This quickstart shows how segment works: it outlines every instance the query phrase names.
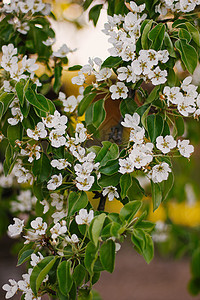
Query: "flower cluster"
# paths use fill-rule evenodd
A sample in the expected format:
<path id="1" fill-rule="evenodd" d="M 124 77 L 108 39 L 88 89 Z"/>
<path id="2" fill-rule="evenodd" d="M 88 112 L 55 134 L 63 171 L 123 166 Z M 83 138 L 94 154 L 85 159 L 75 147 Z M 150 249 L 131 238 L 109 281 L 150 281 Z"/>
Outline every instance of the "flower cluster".
<path id="1" fill-rule="evenodd" d="M 38 65 L 34 62 L 37 61 L 33 58 L 27 58 L 26 54 L 25 56 L 24 56 L 19 64 L 17 53 L 17 49 L 16 47 L 15 49 L 13 44 L 9 44 L 8 46 L 4 45 L 2 48 L 3 55 L 2 57 L 1 66 L 4 70 L 8 72 L 11 80 L 20 81 L 20 79 L 26 79 L 30 77 L 32 79 L 34 78 L 35 72 L 38 68 Z M 6 86 L 7 91 L 9 89 L 8 84 L 10 83 L 6 81 L 4 83 Z M 40 85 L 39 81 L 36 81 L 36 84 Z"/>
<path id="2" fill-rule="evenodd" d="M 119 172 L 123 174 L 128 173 L 132 173 L 136 169 L 143 169 L 145 173 L 148 172 L 148 176 L 155 183 L 161 182 L 168 179 L 168 176 L 171 171 L 169 164 L 165 162 L 161 162 L 158 164 L 153 163 L 153 159 L 160 156 L 157 151 L 158 149 L 162 152 L 163 156 L 168 153 L 177 146 L 180 154 L 188 159 L 194 151 L 194 147 L 191 145 L 189 145 L 189 140 L 178 140 L 177 143 L 171 135 L 161 136 L 156 137 L 156 146 L 157 150 L 154 148 L 154 144 L 147 141 L 145 137 L 145 129 L 139 125 L 140 123 L 140 116 L 136 113 L 134 113 L 133 116 L 126 114 L 123 122 L 122 123 L 123 126 L 131 129 L 129 141 L 133 142 L 133 146 L 129 149 L 129 153 L 128 157 L 119 159 L 119 163 L 120 167 Z M 152 161 L 152 168 L 149 172 L 150 165 Z"/>
<path id="3" fill-rule="evenodd" d="M 30 28 L 30 27 L 27 21 L 26 23 L 27 17 L 24 21 L 20 14 L 27 15 L 25 16 L 30 15 L 29 16 L 36 13 L 40 13 L 44 15 L 49 15 L 51 8 L 50 4 L 45 3 L 44 4 L 42 0 L 28 0 L 20 1 L 16 0 L 14 1 L 10 1 L 10 3 L 5 2 L 2 7 L 0 11 L 8 14 L 12 14 L 13 18 L 10 18 L 8 22 L 14 26 L 18 32 L 24 35 L 25 35 L 29 32 Z"/>
<path id="4" fill-rule="evenodd" d="M 176 106 L 180 114 L 186 117 L 192 114 L 193 114 L 194 118 L 198 118 L 200 114 L 200 94 L 198 94 L 197 89 L 198 87 L 190 83 L 192 82 L 192 76 L 187 76 L 183 81 L 181 85 L 181 87 L 172 87 L 166 86 L 163 90 L 163 95 L 164 95 L 167 102 L 168 106 L 172 105 Z"/>
<path id="5" fill-rule="evenodd" d="M 196 5 L 199 5 L 200 3 L 198 0 L 161 0 L 160 3 L 155 6 L 155 12 L 156 12 L 164 16 L 169 12 L 169 11 L 173 13 L 176 12 L 183 12 L 185 13 L 193 11 L 195 9 Z"/>

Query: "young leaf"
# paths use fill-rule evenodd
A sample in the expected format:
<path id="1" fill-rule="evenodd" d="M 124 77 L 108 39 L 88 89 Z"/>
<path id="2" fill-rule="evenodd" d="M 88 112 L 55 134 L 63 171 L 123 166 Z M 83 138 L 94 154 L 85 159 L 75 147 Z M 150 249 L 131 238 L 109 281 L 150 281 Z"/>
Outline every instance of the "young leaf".
<path id="1" fill-rule="evenodd" d="M 113 240 L 109 240 L 105 242 L 104 242 L 101 247 L 100 250 L 100 259 L 101 263 L 105 270 L 106 270 L 111 273 L 114 271 L 115 255 L 115 244 Z"/>
<path id="2" fill-rule="evenodd" d="M 93 275 L 94 264 L 98 256 L 98 248 L 95 247 L 94 243 L 90 241 L 87 245 L 85 253 L 85 256 L 84 261 L 85 267 L 90 274 L 91 275 Z"/>
<path id="3" fill-rule="evenodd" d="M 72 275 L 73 279 L 78 287 L 82 285 L 84 279 L 86 274 L 86 271 L 84 267 L 82 266 L 84 265 L 78 264 L 80 265 L 76 266 Z"/>
<path id="4" fill-rule="evenodd" d="M 95 27 L 96 25 L 100 15 L 101 10 L 103 6 L 102 4 L 98 4 L 100 5 L 96 5 L 91 8 L 89 12 L 89 20 L 92 20 L 94 24 Z"/>
<path id="5" fill-rule="evenodd" d="M 30 286 L 34 294 L 37 295 L 37 293 L 43 280 L 44 280 L 46 276 L 49 272 L 55 263 L 57 259 L 57 256 L 50 256 L 46 257 L 41 261 L 34 267 L 30 277 Z"/>
<path id="6" fill-rule="evenodd" d="M 79 193 L 75 192 L 71 192 L 69 195 L 68 200 L 68 216 L 72 216 L 73 215 L 81 209 L 86 207 L 88 203 L 88 199 L 87 194 L 83 191 Z"/>
<path id="7" fill-rule="evenodd" d="M 123 60 L 119 57 L 109 56 L 111 57 L 109 57 L 102 63 L 101 68 L 115 68 L 119 66 L 122 61 Z"/>
<path id="8" fill-rule="evenodd" d="M 161 23 L 157 25 L 150 31 L 148 36 L 151 41 L 152 41 L 151 45 L 151 49 L 153 49 L 157 51 L 160 49 L 161 49 L 164 39 L 165 29 L 165 25 Z"/>
<path id="9" fill-rule="evenodd" d="M 31 255 L 34 251 L 33 249 L 30 249 L 26 250 L 19 256 L 17 266 L 19 266 L 25 262 L 29 259 Z"/>
<path id="10" fill-rule="evenodd" d="M 119 215 L 122 221 L 123 220 L 127 220 L 125 221 L 130 222 L 141 207 L 142 204 L 141 201 L 135 200 L 137 201 L 132 201 L 124 205 L 124 206 L 121 210 Z"/>
<path id="11" fill-rule="evenodd" d="M 91 223 L 89 229 L 89 236 L 91 240 L 97 248 L 99 238 L 101 233 L 106 216 L 106 215 L 107 214 L 103 213 L 99 215 L 94 218 Z"/>
<path id="12" fill-rule="evenodd" d="M 198 58 L 197 53 L 194 47 L 188 44 L 186 40 L 184 39 L 180 39 L 175 42 L 175 46 L 179 52 L 181 56 L 182 61 L 184 64 L 187 70 L 192 74 L 194 71 L 196 67 L 198 62 Z"/>
<path id="13" fill-rule="evenodd" d="M 127 173 L 125 174 L 123 174 L 120 179 L 120 184 L 121 192 L 120 194 L 122 199 L 124 199 L 127 195 L 128 190 L 131 185 L 132 182 L 131 175 Z"/>
<path id="14" fill-rule="evenodd" d="M 85 95 L 83 99 L 81 101 L 78 106 L 78 115 L 81 116 L 82 116 L 90 104 L 94 99 L 96 97 L 96 93 L 92 93 Z"/>
<path id="15" fill-rule="evenodd" d="M 68 295 L 73 283 L 73 281 L 71 273 L 71 261 L 65 261 L 67 260 L 63 261 L 58 265 L 57 272 L 57 276 L 59 287 L 59 289 L 63 295 L 67 296 Z"/>

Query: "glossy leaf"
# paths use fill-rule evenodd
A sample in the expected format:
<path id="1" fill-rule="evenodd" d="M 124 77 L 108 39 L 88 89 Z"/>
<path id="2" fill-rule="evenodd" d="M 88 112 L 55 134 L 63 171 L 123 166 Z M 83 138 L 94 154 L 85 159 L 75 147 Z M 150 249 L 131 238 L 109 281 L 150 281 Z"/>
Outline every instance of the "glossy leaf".
<path id="1" fill-rule="evenodd" d="M 111 273 L 114 271 L 115 255 L 115 244 L 113 240 L 109 240 L 105 242 L 101 245 L 100 252 L 100 260 L 104 269 Z"/>
<path id="2" fill-rule="evenodd" d="M 49 256 L 47 257 L 46 257 L 35 266 L 31 274 L 30 281 L 30 286 L 34 294 L 37 295 L 37 293 L 40 287 L 42 282 L 45 278 L 46 276 L 54 265 L 57 259 L 57 257 L 53 256 Z"/>
<path id="3" fill-rule="evenodd" d="M 63 295 L 67 296 L 69 293 L 73 283 L 73 281 L 71 273 L 71 261 L 65 261 L 67 260 L 63 261 L 58 265 L 57 272 L 57 276 L 59 287 L 59 289 Z"/>
<path id="4" fill-rule="evenodd" d="M 197 53 L 194 47 L 188 44 L 186 40 L 182 39 L 175 41 L 175 46 L 179 52 L 181 56 L 181 59 L 185 66 L 188 71 L 192 74 L 194 71 L 196 67 L 198 62 L 198 58 Z"/>
<path id="5" fill-rule="evenodd" d="M 92 221 L 89 228 L 89 235 L 91 240 L 97 248 L 99 238 L 101 233 L 106 216 L 106 214 L 105 213 L 101 213 L 101 214 L 95 217 Z"/>

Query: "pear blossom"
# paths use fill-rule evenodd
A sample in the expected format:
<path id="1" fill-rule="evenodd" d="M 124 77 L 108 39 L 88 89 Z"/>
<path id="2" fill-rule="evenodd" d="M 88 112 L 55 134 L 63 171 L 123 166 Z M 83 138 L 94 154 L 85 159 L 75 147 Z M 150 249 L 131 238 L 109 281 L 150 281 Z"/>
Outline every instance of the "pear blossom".
<path id="1" fill-rule="evenodd" d="M 59 170 L 61 170 L 67 168 L 69 165 L 71 168 L 71 163 L 70 163 L 65 159 L 59 159 L 57 160 L 55 159 L 51 161 L 51 163 L 52 167 L 57 168 Z"/>
<path id="2" fill-rule="evenodd" d="M 31 221 L 31 226 L 35 231 L 36 234 L 40 235 L 44 235 L 46 232 L 47 227 L 47 223 L 42 221 L 44 220 L 40 217 L 37 217 L 35 220 Z"/>
<path id="3" fill-rule="evenodd" d="M 45 127 L 43 123 L 41 122 L 39 122 L 36 126 L 34 130 L 30 129 L 27 129 L 27 135 L 31 138 L 36 139 L 34 140 L 39 140 L 39 138 L 45 138 L 47 135 L 47 130 L 46 132 Z"/>
<path id="4" fill-rule="evenodd" d="M 28 156 L 29 156 L 28 160 L 30 163 L 33 162 L 34 158 L 34 156 L 36 160 L 40 159 L 41 154 L 40 156 L 41 147 L 35 144 L 34 145 L 30 145 L 28 142 L 27 145 L 25 149 L 21 149 L 21 155 Z"/>
<path id="5" fill-rule="evenodd" d="M 85 177 L 76 177 L 76 185 L 79 190 L 87 191 L 90 190 L 90 189 L 92 186 L 94 182 L 94 176 L 89 176 Z"/>
<path id="6" fill-rule="evenodd" d="M 121 98 L 126 99 L 128 96 L 128 89 L 125 85 L 125 84 L 121 82 L 117 82 L 116 85 L 112 85 L 109 89 L 112 94 L 111 93 L 111 97 L 113 100 Z"/>
<path id="7" fill-rule="evenodd" d="M 14 222 L 14 224 L 10 224 L 8 227 L 8 234 L 9 236 L 14 238 L 19 236 L 23 230 L 24 226 L 24 220 L 20 220 L 19 218 L 13 218 Z"/>
<path id="8" fill-rule="evenodd" d="M 129 114 L 125 114 L 125 116 L 124 121 L 121 122 L 122 126 L 129 128 L 136 129 L 136 130 L 140 130 L 141 128 L 138 126 L 140 122 L 140 117 L 138 113 L 134 113 L 132 116 Z"/>
<path id="9" fill-rule="evenodd" d="M 17 291 L 19 287 L 18 288 L 18 283 L 14 280 L 12 279 L 7 280 L 9 281 L 9 284 L 4 284 L 2 287 L 2 289 L 6 291 L 5 299 L 8 299 L 14 296 Z"/>
<path id="10" fill-rule="evenodd" d="M 164 154 L 165 154 L 171 151 L 171 149 L 175 148 L 176 146 L 176 142 L 172 136 L 170 135 L 166 135 L 165 137 L 161 136 L 158 136 L 156 139 L 156 145 L 157 149 L 161 150 Z"/>
<path id="11" fill-rule="evenodd" d="M 65 239 L 67 242 L 68 243 L 75 244 L 79 243 L 79 239 L 77 235 L 75 234 L 73 234 L 72 233 L 71 238 L 68 236 L 65 237 Z"/>
<path id="12" fill-rule="evenodd" d="M 75 216 L 75 220 L 78 225 L 80 225 L 84 224 L 89 225 L 94 217 L 94 211 L 92 210 L 90 210 L 89 214 L 86 209 L 81 209 L 77 215 Z"/>
<path id="13" fill-rule="evenodd" d="M 189 158 L 194 151 L 194 147 L 193 145 L 189 145 L 190 141 L 188 140 L 178 140 L 178 142 L 177 146 L 179 151 L 181 155 L 187 158 Z"/>
<path id="14" fill-rule="evenodd" d="M 71 113 L 76 109 L 78 102 L 76 97 L 72 95 L 73 96 L 70 96 L 66 99 L 63 100 L 64 111 L 66 112 L 70 112 Z"/>
<path id="15" fill-rule="evenodd" d="M 108 195 L 108 200 L 111 201 L 116 197 L 117 198 L 119 198 L 119 195 L 117 191 L 117 188 L 113 186 L 107 186 L 109 187 L 105 187 L 103 190 L 102 195 L 104 196 Z"/>
<path id="16" fill-rule="evenodd" d="M 37 265 L 44 257 L 43 256 L 40 252 L 37 252 L 37 255 L 36 253 L 32 253 L 31 256 L 31 260 L 30 263 L 32 267 L 33 265 L 33 267 Z"/>
<path id="17" fill-rule="evenodd" d="M 155 183 L 159 183 L 163 181 L 168 179 L 169 174 L 171 171 L 171 170 L 168 164 L 164 162 L 163 162 L 159 164 L 154 166 L 152 169 L 151 176 L 152 181 Z"/>
<path id="18" fill-rule="evenodd" d="M 132 173 L 134 170 L 134 165 L 132 161 L 128 156 L 126 159 L 119 159 L 119 163 L 120 167 L 119 172 L 123 174 L 128 173 Z"/>
<path id="19" fill-rule="evenodd" d="M 71 53 L 69 52 L 74 52 L 65 44 L 64 44 L 57 50 L 59 51 L 53 52 L 53 56 L 63 58 L 67 56 L 67 54 Z"/>
<path id="20" fill-rule="evenodd" d="M 148 74 L 149 79 L 151 79 L 153 85 L 157 85 L 165 83 L 167 80 L 167 71 L 165 70 L 162 71 L 159 67 L 157 67 L 153 70 L 151 70 Z"/>
<path id="21" fill-rule="evenodd" d="M 63 209 L 63 202 L 64 196 L 60 194 L 56 193 L 51 193 L 50 196 L 52 200 L 51 202 L 51 206 L 55 207 L 53 206 L 55 206 L 57 211 L 59 211 Z"/>
<path id="22" fill-rule="evenodd" d="M 65 129 L 64 129 L 60 127 L 60 129 L 58 126 L 58 128 L 51 131 L 49 135 L 49 140 L 51 141 L 51 145 L 56 148 L 58 148 L 65 145 L 66 141 L 66 139 L 63 135 L 65 134 Z"/>
<path id="23" fill-rule="evenodd" d="M 61 173 L 58 175 L 52 175 L 50 180 L 49 180 L 47 185 L 47 189 L 52 190 L 54 190 L 61 185 L 62 185 L 62 175 Z"/>
<path id="24" fill-rule="evenodd" d="M 63 234 L 67 232 L 67 228 L 64 224 L 63 227 L 60 223 L 56 223 L 50 230 L 52 239 L 55 240 L 58 236 Z"/>

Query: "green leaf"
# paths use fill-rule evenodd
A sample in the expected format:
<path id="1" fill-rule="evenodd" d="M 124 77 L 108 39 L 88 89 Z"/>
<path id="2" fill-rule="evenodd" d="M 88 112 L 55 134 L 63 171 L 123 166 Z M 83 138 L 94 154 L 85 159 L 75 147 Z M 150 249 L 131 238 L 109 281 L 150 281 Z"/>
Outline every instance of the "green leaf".
<path id="1" fill-rule="evenodd" d="M 137 200 L 141 200 L 143 197 L 145 193 L 144 189 L 141 187 L 139 181 L 134 177 L 132 177 L 132 183 L 129 188 L 127 192 L 127 196 L 129 199 L 129 201 Z"/>
<path id="2" fill-rule="evenodd" d="M 48 102 L 47 102 L 46 98 L 42 95 L 37 94 L 30 88 L 29 87 L 25 94 L 27 101 L 38 109 L 44 111 L 44 112 L 48 112 L 49 110 Z"/>
<path id="3" fill-rule="evenodd" d="M 109 57 L 102 63 L 101 68 L 117 68 L 119 66 L 122 61 L 123 60 L 119 57 L 115 57 L 111 56 Z"/>
<path id="4" fill-rule="evenodd" d="M 90 241 L 87 245 L 85 252 L 85 256 L 84 261 L 85 267 L 90 274 L 91 275 L 93 275 L 94 264 L 98 256 L 98 248 L 95 247 L 94 243 Z"/>
<path id="5" fill-rule="evenodd" d="M 160 115 L 158 115 L 152 114 L 147 117 L 147 127 L 150 138 L 152 143 L 154 143 L 157 137 L 162 133 L 163 129 L 163 124 L 164 126 L 163 119 Z"/>
<path id="6" fill-rule="evenodd" d="M 81 116 L 82 116 L 90 104 L 95 98 L 96 97 L 96 93 L 89 93 L 91 94 L 86 94 L 79 104 L 78 107 L 78 115 Z"/>
<path id="7" fill-rule="evenodd" d="M 133 114 L 136 110 L 138 107 L 134 100 L 134 98 L 128 98 L 126 99 L 122 99 L 122 101 L 120 103 L 120 110 L 122 117 L 125 117 L 125 114 L 129 114 L 133 115 Z"/>
<path id="8" fill-rule="evenodd" d="M 186 25 L 189 32 L 192 36 L 192 38 L 196 44 L 200 47 L 200 34 L 197 28 L 189 22 L 186 22 L 185 25 Z"/>
<path id="9" fill-rule="evenodd" d="M 174 136 L 182 136 L 184 134 L 185 130 L 185 125 L 183 117 L 179 116 L 177 116 L 176 118 L 175 116 L 175 121 L 173 133 Z"/>
<path id="10" fill-rule="evenodd" d="M 17 266 L 19 266 L 25 262 L 29 259 L 31 255 L 34 251 L 33 249 L 29 249 L 25 251 L 19 256 Z"/>
<path id="11" fill-rule="evenodd" d="M 103 6 L 102 4 L 98 4 L 100 5 L 96 5 L 91 8 L 89 12 L 89 20 L 92 20 L 94 24 L 95 27 L 96 25 L 100 15 L 101 10 Z"/>
<path id="12" fill-rule="evenodd" d="M 46 276 L 54 265 L 57 259 L 57 257 L 55 256 L 50 256 L 46 257 L 41 261 L 34 267 L 30 277 L 30 286 L 34 294 L 37 295 L 37 293 L 43 280 L 44 280 Z"/>
<path id="13" fill-rule="evenodd" d="M 157 183 L 151 182 L 152 195 L 153 207 L 153 211 L 155 211 L 160 205 L 162 201 L 162 193 L 160 185 Z"/>
<path id="14" fill-rule="evenodd" d="M 81 69 L 83 67 L 80 65 L 74 65 L 73 67 L 69 67 L 68 70 L 69 71 L 76 71 Z"/>
<path id="15" fill-rule="evenodd" d="M 190 34 L 186 29 L 182 28 L 180 28 L 178 34 L 178 35 L 180 39 L 184 39 L 189 43 L 190 42 L 192 38 Z"/>
<path id="16" fill-rule="evenodd" d="M 73 215 L 81 209 L 86 207 L 88 203 L 88 199 L 87 194 L 83 191 L 78 193 L 76 192 L 72 192 L 69 194 L 68 201 L 68 216 L 72 216 Z"/>
<path id="17" fill-rule="evenodd" d="M 146 241 L 146 243 L 145 248 L 143 252 L 143 256 L 147 263 L 149 264 L 153 258 L 154 254 L 154 245 L 152 239 L 150 235 L 146 233 L 145 235 Z"/>
<path id="18" fill-rule="evenodd" d="M 42 153 L 41 152 L 41 156 L 39 160 L 34 159 L 32 170 L 34 176 L 37 176 L 37 178 L 40 182 L 44 182 L 50 176 L 52 167 L 51 166 L 50 162 L 46 154 Z"/>
<path id="19" fill-rule="evenodd" d="M 109 176 L 102 174 L 102 175 L 98 182 L 101 187 L 114 186 L 116 186 L 120 181 L 121 174 L 119 173 L 115 173 L 117 174 L 114 174 L 110 176 Z"/>
<path id="20" fill-rule="evenodd" d="M 18 124 L 14 126 L 10 125 L 8 126 L 7 131 L 7 137 L 12 146 L 15 146 L 16 145 L 15 142 L 17 139 L 21 141 L 22 140 L 23 132 L 23 128 L 21 124 L 19 122 Z"/>
<path id="21" fill-rule="evenodd" d="M 141 201 L 135 200 L 137 201 L 132 201 L 124 205 L 121 210 L 119 215 L 122 221 L 123 220 L 127 220 L 125 221 L 130 222 L 141 207 L 142 204 Z"/>
<path id="22" fill-rule="evenodd" d="M 165 25 L 161 23 L 157 25 L 150 31 L 148 36 L 151 41 L 152 41 L 151 45 L 151 49 L 153 49 L 157 51 L 162 48 L 162 46 L 164 39 L 165 29 Z"/>
<path id="23" fill-rule="evenodd" d="M 98 128 L 99 128 L 99 127 L 103 122 L 105 120 L 106 114 L 104 107 L 104 99 L 102 99 L 94 103 L 93 110 L 93 122 L 92 122 L 95 127 Z"/>
<path id="24" fill-rule="evenodd" d="M 4 103 L 3 104 L 3 114 L 1 111 L 1 116 L 7 111 L 11 103 L 14 99 L 15 96 L 14 93 L 10 93 L 4 92 L 0 95 L 0 102 Z"/>
<path id="25" fill-rule="evenodd" d="M 145 50 L 149 49 L 149 44 L 150 42 L 148 38 L 148 35 L 153 23 L 153 20 L 149 20 L 147 24 L 146 24 L 142 33 L 141 40 L 142 49 L 146 49 Z"/>
<path id="26" fill-rule="evenodd" d="M 86 111 L 85 116 L 85 121 L 89 130 L 92 132 L 95 132 L 103 122 L 105 118 L 106 114 L 104 107 L 104 99 L 102 99 L 96 102 L 91 104 Z M 91 126 L 92 124 L 92 127 Z M 92 128 L 92 131 L 91 129 Z"/>
<path id="27" fill-rule="evenodd" d="M 175 52 L 173 43 L 168 33 L 166 32 L 165 31 L 164 38 L 164 45 L 166 50 L 168 50 L 170 56 L 176 58 L 176 54 Z"/>
<path id="28" fill-rule="evenodd" d="M 99 152 L 95 159 L 95 162 L 100 162 L 101 167 L 106 165 L 108 161 L 115 160 L 119 155 L 119 147 L 115 144 L 108 141 L 104 141 L 102 142 L 103 146 Z"/>
<path id="29" fill-rule="evenodd" d="M 86 275 L 86 271 L 84 267 L 82 266 L 84 265 L 78 264 L 80 265 L 76 266 L 72 275 L 73 279 L 78 287 L 81 286 Z"/>
<path id="30" fill-rule="evenodd" d="M 145 104 L 148 104 L 153 102 L 153 101 L 158 99 L 159 97 L 159 93 L 161 89 L 161 86 L 159 85 L 155 87 L 151 92 L 145 101 Z"/>
<path id="31" fill-rule="evenodd" d="M 24 102 L 24 80 L 20 80 L 15 86 L 15 89 L 17 93 L 17 96 L 19 100 L 21 106 L 23 106 Z"/>
<path id="32" fill-rule="evenodd" d="M 108 161 L 105 166 L 104 166 L 100 168 L 99 169 L 100 173 L 107 175 L 112 175 L 118 172 L 119 168 L 119 164 L 118 160 L 114 160 L 112 161 Z"/>
<path id="33" fill-rule="evenodd" d="M 4 105 L 1 101 L 0 104 L 0 121 L 3 115 L 4 107 Z"/>
<path id="34" fill-rule="evenodd" d="M 200 278 L 200 248 L 199 248 L 195 249 L 195 250 L 192 255 L 191 266 L 190 264 L 191 268 L 191 271 L 193 276 L 196 277 Z"/>
<path id="35" fill-rule="evenodd" d="M 198 58 L 197 53 L 194 47 L 188 44 L 186 40 L 182 39 L 175 41 L 175 46 L 179 52 L 181 56 L 181 59 L 185 66 L 188 71 L 192 74 L 194 71 L 196 67 L 198 62 Z"/>
<path id="36" fill-rule="evenodd" d="M 123 174 L 120 179 L 120 184 L 121 192 L 120 194 L 122 199 L 124 199 L 127 195 L 128 190 L 130 187 L 132 183 L 131 175 L 127 173 L 125 174 Z"/>
<path id="37" fill-rule="evenodd" d="M 131 239 L 133 243 L 139 251 L 143 256 L 147 263 L 150 263 L 151 259 L 152 260 L 154 253 L 154 247 L 152 239 L 150 235 L 143 230 L 141 229 L 134 229 L 132 234 Z"/>
<path id="38" fill-rule="evenodd" d="M 53 86 L 53 90 L 54 90 L 57 95 L 61 87 L 62 83 L 61 81 L 62 71 L 63 68 L 62 68 L 61 64 L 57 64 L 55 67 L 54 72 L 55 78 Z"/>
<path id="39" fill-rule="evenodd" d="M 94 218 L 91 223 L 89 227 L 89 235 L 90 239 L 94 244 L 97 248 L 99 238 L 101 233 L 106 216 L 106 215 L 107 214 L 103 213 L 99 215 Z"/>
<path id="40" fill-rule="evenodd" d="M 192 278 L 189 282 L 188 287 L 189 293 L 194 296 L 197 296 L 199 294 L 200 290 L 200 278 Z"/>
<path id="41" fill-rule="evenodd" d="M 66 260 L 62 262 L 58 265 L 57 272 L 57 276 L 59 287 L 59 289 L 63 295 L 67 296 L 68 295 L 73 283 L 73 281 L 71 273 L 71 261 L 66 261 Z"/>
<path id="42" fill-rule="evenodd" d="M 100 252 L 100 259 L 101 263 L 105 270 L 106 270 L 111 273 L 114 271 L 115 255 L 115 244 L 113 240 L 109 240 L 105 242 L 101 245 Z"/>

